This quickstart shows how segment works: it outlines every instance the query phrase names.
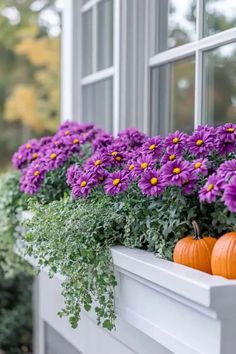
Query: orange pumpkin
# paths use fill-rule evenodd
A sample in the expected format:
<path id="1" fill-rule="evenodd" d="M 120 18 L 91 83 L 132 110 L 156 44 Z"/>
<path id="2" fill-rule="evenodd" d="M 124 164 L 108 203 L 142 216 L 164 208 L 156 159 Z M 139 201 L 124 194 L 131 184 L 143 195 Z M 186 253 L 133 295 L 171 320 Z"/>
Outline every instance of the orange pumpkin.
<path id="1" fill-rule="evenodd" d="M 218 239 L 213 249 L 211 261 L 212 271 L 213 275 L 218 275 L 230 279 L 236 279 L 236 232 L 231 232 L 224 235 Z"/>
<path id="2" fill-rule="evenodd" d="M 174 249 L 173 260 L 177 263 L 199 270 L 205 272 L 212 274 L 211 267 L 211 257 L 212 251 L 217 239 L 212 237 L 202 237 L 200 233 L 200 228 L 196 221 L 193 221 L 194 236 L 188 236 L 178 241 Z"/>

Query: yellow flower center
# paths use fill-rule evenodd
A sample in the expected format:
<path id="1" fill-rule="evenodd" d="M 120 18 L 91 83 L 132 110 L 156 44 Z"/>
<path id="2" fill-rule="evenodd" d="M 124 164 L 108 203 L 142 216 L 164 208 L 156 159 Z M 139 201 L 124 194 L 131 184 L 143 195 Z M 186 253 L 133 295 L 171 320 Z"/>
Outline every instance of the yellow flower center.
<path id="1" fill-rule="evenodd" d="M 18 159 L 21 160 L 22 159 L 22 155 L 18 155 Z"/>
<path id="2" fill-rule="evenodd" d="M 169 160 L 172 161 L 176 159 L 176 155 L 175 154 L 172 154 L 169 156 Z"/>
<path id="3" fill-rule="evenodd" d="M 236 130 L 233 128 L 229 128 L 228 127 L 227 132 L 232 133 Z"/>
<path id="4" fill-rule="evenodd" d="M 27 149 L 31 149 L 32 145 L 31 147 L 31 144 L 27 144 L 26 147 Z"/>
<path id="5" fill-rule="evenodd" d="M 73 144 L 78 144 L 79 142 L 79 138 L 78 140 L 77 138 L 73 140 Z"/>
<path id="6" fill-rule="evenodd" d="M 197 169 L 201 167 L 202 165 L 202 163 L 201 162 L 197 162 L 197 164 L 196 162 L 194 166 L 195 168 L 196 169 Z"/>
<path id="7" fill-rule="evenodd" d="M 100 178 L 99 176 L 99 181 L 102 181 L 100 182 L 104 181 L 104 177 L 102 175 Z"/>
<path id="8" fill-rule="evenodd" d="M 116 157 L 115 158 L 116 161 L 121 161 L 123 159 L 119 156 L 118 156 Z"/>
<path id="9" fill-rule="evenodd" d="M 94 164 L 96 165 L 94 166 L 99 166 L 100 165 L 102 161 L 98 159 L 99 160 L 96 160 Z"/>
<path id="10" fill-rule="evenodd" d="M 34 172 L 34 176 L 38 176 L 40 172 L 37 170 Z"/>
<path id="11" fill-rule="evenodd" d="M 135 166 L 132 164 L 129 166 L 129 171 L 132 171 L 133 170 Z"/>
<path id="12" fill-rule="evenodd" d="M 182 185 L 184 186 L 188 185 L 190 181 L 188 180 L 190 179 L 188 179 L 184 181 Z"/>
<path id="13" fill-rule="evenodd" d="M 149 146 L 149 150 L 152 151 L 157 147 L 155 146 L 157 145 L 153 144 Z"/>
<path id="14" fill-rule="evenodd" d="M 117 178 L 113 180 L 113 185 L 116 186 L 120 183 L 120 179 L 118 178 Z"/>
<path id="15" fill-rule="evenodd" d="M 177 167 L 173 169 L 173 173 L 175 174 L 179 174 L 181 171 L 182 170 L 178 167 Z"/>
<path id="16" fill-rule="evenodd" d="M 50 156 L 50 157 L 53 161 L 56 157 L 58 155 L 56 153 L 52 153 Z"/>
<path id="17" fill-rule="evenodd" d="M 204 142 L 202 142 L 204 141 L 200 139 L 196 141 L 196 145 L 198 146 L 202 146 Z"/>
<path id="18" fill-rule="evenodd" d="M 64 134 L 65 135 L 69 135 L 70 133 L 69 129 L 68 131 L 67 129 Z"/>
<path id="19" fill-rule="evenodd" d="M 181 140 L 177 137 L 176 137 L 171 141 L 175 144 L 176 144 Z"/>
<path id="20" fill-rule="evenodd" d="M 146 169 L 148 167 L 148 163 L 145 162 L 141 164 L 141 168 L 144 169 Z"/>
<path id="21" fill-rule="evenodd" d="M 156 177 L 152 177 L 150 180 L 150 182 L 152 185 L 156 185 L 158 183 L 158 179 Z"/>
<path id="22" fill-rule="evenodd" d="M 35 153 L 32 155 L 33 159 L 37 159 L 38 158 L 38 154 L 36 153 Z"/>
<path id="23" fill-rule="evenodd" d="M 83 180 L 85 181 L 82 181 L 80 185 L 81 187 L 85 187 L 87 185 L 87 181 Z"/>
<path id="24" fill-rule="evenodd" d="M 110 154 L 113 156 L 115 156 L 119 153 L 115 151 L 114 151 Z"/>
<path id="25" fill-rule="evenodd" d="M 208 193 L 209 192 L 214 188 L 214 184 L 209 184 L 207 188 Z"/>

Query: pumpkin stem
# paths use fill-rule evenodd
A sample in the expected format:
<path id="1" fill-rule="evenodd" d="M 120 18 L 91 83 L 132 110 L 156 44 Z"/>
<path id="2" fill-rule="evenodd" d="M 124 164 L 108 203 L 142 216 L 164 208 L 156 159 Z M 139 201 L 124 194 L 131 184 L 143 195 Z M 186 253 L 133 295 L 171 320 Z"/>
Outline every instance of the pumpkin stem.
<path id="1" fill-rule="evenodd" d="M 200 228 L 197 222 L 195 221 L 196 220 L 192 221 L 192 223 L 194 231 L 194 238 L 192 239 L 196 240 L 200 240 L 202 239 L 200 231 Z"/>

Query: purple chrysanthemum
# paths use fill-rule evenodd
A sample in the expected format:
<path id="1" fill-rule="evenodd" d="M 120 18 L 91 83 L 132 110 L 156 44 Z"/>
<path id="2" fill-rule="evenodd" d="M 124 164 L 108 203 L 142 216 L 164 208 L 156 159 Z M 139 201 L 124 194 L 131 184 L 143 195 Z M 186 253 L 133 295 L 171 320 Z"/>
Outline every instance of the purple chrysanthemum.
<path id="1" fill-rule="evenodd" d="M 73 186 L 76 182 L 78 179 L 81 174 L 82 176 L 82 171 L 80 167 L 77 165 L 75 164 L 71 166 L 67 169 L 67 176 L 66 174 L 67 179 L 67 183 L 69 186 Z"/>
<path id="2" fill-rule="evenodd" d="M 98 172 L 96 173 L 102 172 L 103 169 L 109 167 L 111 165 L 106 155 L 100 152 L 97 152 L 85 162 L 84 166 L 85 170 L 89 171 Z"/>
<path id="3" fill-rule="evenodd" d="M 165 140 L 164 145 L 167 150 L 172 153 L 180 153 L 186 146 L 187 137 L 189 136 L 185 135 L 187 134 L 177 131 L 176 132 L 168 135 Z"/>
<path id="4" fill-rule="evenodd" d="M 236 175 L 236 159 L 232 160 L 226 161 L 220 165 L 217 171 L 217 174 L 221 176 L 226 179 L 229 179 Z"/>
<path id="5" fill-rule="evenodd" d="M 138 184 L 139 187 L 143 193 L 144 194 L 148 196 L 156 196 L 161 194 L 164 190 L 166 185 L 165 184 L 165 180 L 160 170 L 147 170 L 147 171 L 143 173 L 141 178 Z"/>
<path id="6" fill-rule="evenodd" d="M 47 172 L 43 165 L 41 165 L 37 163 L 33 163 L 30 167 L 25 170 L 22 175 L 20 181 L 20 188 L 22 192 L 31 195 L 38 193 L 42 184 L 43 183 L 46 172 Z"/>
<path id="7" fill-rule="evenodd" d="M 236 178 L 235 178 L 229 183 L 231 184 L 225 185 L 224 191 L 223 198 L 225 204 L 231 212 L 236 212 Z"/>
<path id="8" fill-rule="evenodd" d="M 79 175 L 77 179 L 74 183 L 72 189 L 72 194 L 74 198 L 85 197 L 86 199 L 90 193 L 92 189 L 97 183 L 97 181 L 94 175 L 86 172 Z"/>
<path id="9" fill-rule="evenodd" d="M 201 174 L 205 176 L 208 174 L 208 168 L 207 164 L 208 160 L 206 159 L 201 158 L 194 160 L 191 164 L 193 171 L 197 174 Z"/>
<path id="10" fill-rule="evenodd" d="M 115 195 L 120 193 L 124 191 L 128 188 L 129 184 L 129 180 L 128 175 L 126 171 L 122 170 L 122 171 L 115 172 L 108 175 L 105 182 L 105 188 L 104 186 L 105 192 L 106 194 L 111 195 Z"/>
<path id="11" fill-rule="evenodd" d="M 162 165 L 166 164 L 167 162 L 174 161 L 177 159 L 181 158 L 181 154 L 179 153 L 175 153 L 167 151 L 163 156 L 161 160 Z"/>
<path id="12" fill-rule="evenodd" d="M 68 158 L 68 154 L 65 150 L 61 149 L 53 148 L 55 149 L 49 149 L 46 153 L 42 160 L 46 167 L 47 171 L 53 170 L 58 168 L 62 166 Z"/>
<path id="13" fill-rule="evenodd" d="M 174 185 L 181 187 L 183 183 L 189 179 L 191 172 L 191 168 L 190 163 L 181 159 L 176 160 L 168 162 L 161 168 L 161 170 L 166 180 L 169 184 Z"/>
<path id="14" fill-rule="evenodd" d="M 161 136 L 155 136 L 155 137 L 148 139 L 148 141 L 143 144 L 142 149 L 144 154 L 151 154 L 154 158 L 158 158 L 162 155 L 163 149 L 163 140 Z"/>
<path id="15" fill-rule="evenodd" d="M 136 162 L 134 164 L 134 168 L 132 172 L 132 173 L 134 176 L 138 176 L 142 174 L 144 172 L 149 169 L 152 169 L 155 165 L 155 161 L 151 155 L 142 155 L 142 156 L 138 158 Z"/>
<path id="16" fill-rule="evenodd" d="M 199 198 L 201 202 L 207 201 L 206 202 L 210 203 L 216 200 L 217 196 L 221 193 L 222 188 L 224 184 L 224 180 L 219 176 L 216 174 L 212 174 L 208 179 L 206 183 L 201 189 L 199 193 Z"/>
<path id="17" fill-rule="evenodd" d="M 197 175 L 193 172 L 189 174 L 188 179 L 185 180 L 182 184 L 182 189 L 185 195 L 186 194 L 192 194 L 194 192 L 196 185 L 196 181 L 197 183 L 198 179 Z"/>
<path id="18" fill-rule="evenodd" d="M 210 151 L 213 150 L 214 146 L 214 136 L 213 136 L 211 131 L 197 130 L 192 134 L 194 135 L 190 136 L 187 143 L 188 145 L 189 152 L 198 157 L 203 157 L 207 156 Z"/>

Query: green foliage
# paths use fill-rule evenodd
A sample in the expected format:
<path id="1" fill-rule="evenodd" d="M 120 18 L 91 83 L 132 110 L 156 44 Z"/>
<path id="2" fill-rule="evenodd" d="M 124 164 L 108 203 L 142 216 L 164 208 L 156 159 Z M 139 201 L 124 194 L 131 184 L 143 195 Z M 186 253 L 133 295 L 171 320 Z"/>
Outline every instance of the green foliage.
<path id="1" fill-rule="evenodd" d="M 32 353 L 32 276 L 22 273 L 20 273 L 13 277 L 6 279 L 0 277 L 0 347 L 6 354 L 15 354 Z"/>

